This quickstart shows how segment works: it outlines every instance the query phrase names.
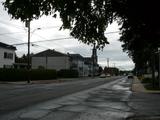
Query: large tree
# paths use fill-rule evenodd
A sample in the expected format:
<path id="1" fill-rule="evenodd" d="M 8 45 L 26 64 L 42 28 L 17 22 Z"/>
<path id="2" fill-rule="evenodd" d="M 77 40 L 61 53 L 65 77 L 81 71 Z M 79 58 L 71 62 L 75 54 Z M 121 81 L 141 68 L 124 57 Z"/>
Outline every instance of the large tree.
<path id="1" fill-rule="evenodd" d="M 24 22 L 29 19 L 30 20 L 39 18 L 43 15 L 51 15 L 55 18 L 58 11 L 63 24 L 61 28 L 66 29 L 70 29 L 72 36 L 78 39 L 87 44 L 97 43 L 99 48 L 104 47 L 108 43 L 107 39 L 104 34 L 105 30 L 109 23 L 113 23 L 113 20 L 117 20 L 122 27 L 120 28 L 122 37 L 120 39 L 123 43 L 122 48 L 123 46 L 124 51 L 127 51 L 137 65 L 140 66 L 143 61 L 147 61 L 147 57 L 151 55 L 160 44 L 160 20 L 159 13 L 160 9 L 158 1 L 148 0 L 6 0 L 3 4 L 6 9 L 11 16 L 15 19 L 20 19 Z"/>
<path id="2" fill-rule="evenodd" d="M 5 8 L 11 16 L 15 19 L 19 19 L 24 22 L 27 20 L 31 20 L 40 18 L 43 15 L 51 15 L 56 18 L 58 12 L 63 23 L 64 24 L 60 27 L 66 29 L 70 29 L 70 33 L 72 36 L 85 43 L 90 44 L 96 43 L 98 48 L 104 47 L 106 43 L 107 45 L 108 43 L 107 38 L 106 38 L 104 33 L 108 24 L 112 22 L 113 18 L 113 13 L 110 8 L 111 8 L 111 1 L 109 0 L 6 0 L 3 4 Z"/>

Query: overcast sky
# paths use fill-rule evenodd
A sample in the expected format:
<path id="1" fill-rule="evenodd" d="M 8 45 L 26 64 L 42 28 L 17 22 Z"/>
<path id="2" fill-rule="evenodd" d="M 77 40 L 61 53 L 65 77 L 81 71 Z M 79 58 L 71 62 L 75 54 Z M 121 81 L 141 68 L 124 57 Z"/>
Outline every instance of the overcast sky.
<path id="1" fill-rule="evenodd" d="M 36 53 L 47 49 L 54 49 L 61 52 L 66 53 L 73 53 L 80 54 L 85 57 L 90 57 L 92 53 L 92 48 L 94 47 L 86 45 L 71 37 L 68 30 L 63 30 L 59 31 L 59 27 L 60 27 L 62 23 L 60 19 L 56 19 L 51 17 L 52 16 L 45 17 L 47 16 L 44 16 L 38 20 L 35 20 L 31 22 L 31 42 L 38 41 L 46 41 L 44 42 L 35 42 L 31 47 L 31 51 L 32 53 Z M 132 61 L 127 55 L 127 54 L 122 51 L 121 45 L 122 43 L 118 41 L 118 40 L 120 36 L 118 32 L 117 31 L 119 31 L 119 27 L 115 21 L 113 24 L 109 25 L 106 31 L 107 34 L 106 35 L 110 44 L 106 46 L 103 50 L 99 50 L 97 51 L 98 55 L 98 62 L 102 67 L 107 66 L 107 58 L 109 58 L 109 64 L 111 67 L 115 66 L 122 70 L 130 70 L 134 68 L 134 65 Z M 0 42 L 6 43 L 11 45 L 14 44 L 23 43 L 27 42 L 27 30 L 24 23 L 20 22 L 20 20 L 15 20 L 11 19 L 11 18 L 4 9 L 1 3 L 0 4 Z M 24 45 L 16 45 L 17 50 L 16 53 L 20 56 L 27 53 L 27 44 L 22 44 Z M 5 0 L 0 0 L 0 2 L 4 1 Z M 111 32 L 116 32 L 118 33 L 110 33 Z"/>

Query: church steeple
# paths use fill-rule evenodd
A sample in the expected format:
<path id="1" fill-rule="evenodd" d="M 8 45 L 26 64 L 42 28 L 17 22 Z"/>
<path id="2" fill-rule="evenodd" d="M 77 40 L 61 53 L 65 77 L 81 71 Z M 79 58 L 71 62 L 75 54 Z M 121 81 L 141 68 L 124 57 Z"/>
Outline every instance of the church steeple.
<path id="1" fill-rule="evenodd" d="M 96 43 L 94 43 L 93 50 L 92 49 L 92 54 L 93 64 L 96 65 L 98 61 L 97 60 L 97 52 Z"/>

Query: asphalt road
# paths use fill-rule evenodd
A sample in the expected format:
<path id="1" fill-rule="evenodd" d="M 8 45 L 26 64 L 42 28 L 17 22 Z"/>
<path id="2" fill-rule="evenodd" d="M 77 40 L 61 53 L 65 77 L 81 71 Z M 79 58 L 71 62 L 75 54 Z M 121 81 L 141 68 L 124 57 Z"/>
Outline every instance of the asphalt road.
<path id="1" fill-rule="evenodd" d="M 57 98 L 70 94 L 81 91 L 91 88 L 110 82 L 114 80 L 116 80 L 121 77 L 116 77 L 108 79 L 102 78 L 98 78 L 85 80 L 79 81 L 75 81 L 56 84 L 55 83 L 49 84 L 33 84 L 29 85 L 25 84 L 26 85 L 8 84 L 0 84 L 0 115 L 4 115 L 17 110 L 34 105 L 35 105 L 42 102 Z"/>

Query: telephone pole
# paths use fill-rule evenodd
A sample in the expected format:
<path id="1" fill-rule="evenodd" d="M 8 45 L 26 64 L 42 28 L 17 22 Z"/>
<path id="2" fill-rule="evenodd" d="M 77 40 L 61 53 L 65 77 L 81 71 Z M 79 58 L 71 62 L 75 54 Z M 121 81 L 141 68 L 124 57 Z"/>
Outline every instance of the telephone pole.
<path id="1" fill-rule="evenodd" d="M 160 87 L 160 48 L 159 46 L 158 51 L 159 63 L 159 71 L 158 75 L 159 81 L 159 89 Z"/>
<path id="2" fill-rule="evenodd" d="M 28 29 L 28 59 L 27 63 L 28 73 L 28 78 L 27 82 L 30 83 L 30 19 L 27 19 L 26 22 L 26 26 Z"/>
<path id="3" fill-rule="evenodd" d="M 109 69 L 109 58 L 107 58 L 107 66 Z"/>

